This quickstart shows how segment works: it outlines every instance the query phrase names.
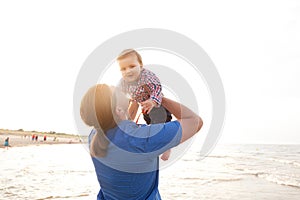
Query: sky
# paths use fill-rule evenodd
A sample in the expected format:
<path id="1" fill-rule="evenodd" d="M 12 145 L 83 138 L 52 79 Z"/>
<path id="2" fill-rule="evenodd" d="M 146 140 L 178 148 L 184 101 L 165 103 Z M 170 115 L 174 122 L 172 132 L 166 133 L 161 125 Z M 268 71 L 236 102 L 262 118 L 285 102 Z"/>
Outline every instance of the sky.
<path id="1" fill-rule="evenodd" d="M 226 98 L 226 117 L 220 139 L 220 143 L 229 143 L 300 144 L 300 78 L 300 2 L 295 0 L 267 1 L 168 1 L 105 1 L 13 1 L 0 1 L 0 20 L 1 24 L 0 39 L 0 128 L 77 133 L 73 113 L 73 92 L 76 79 L 82 65 L 91 52 L 104 42 L 114 36 L 124 32 L 142 28 L 158 28 L 171 30 L 182 34 L 199 44 L 213 61 L 223 82 Z M 206 104 L 198 104 L 204 107 L 199 114 L 207 119 L 208 125 L 203 127 L 204 134 L 208 128 L 211 112 L 208 92 L 205 92 L 197 98 L 206 98 Z M 145 54 L 146 63 L 158 63 L 162 62 L 157 55 L 155 62 Z M 198 83 L 204 83 L 199 78 Z"/>

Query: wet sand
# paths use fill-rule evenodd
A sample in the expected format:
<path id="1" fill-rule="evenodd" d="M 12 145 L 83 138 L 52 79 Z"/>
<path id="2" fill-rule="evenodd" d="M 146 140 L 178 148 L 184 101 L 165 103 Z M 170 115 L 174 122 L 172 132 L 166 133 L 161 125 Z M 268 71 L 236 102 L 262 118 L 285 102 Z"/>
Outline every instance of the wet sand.
<path id="1" fill-rule="evenodd" d="M 54 144 L 76 144 L 81 143 L 82 139 L 78 136 L 74 135 L 63 134 L 47 133 L 38 132 L 22 131 L 8 130 L 4 130 L 0 129 L 0 148 L 4 148 L 4 142 L 7 137 L 9 137 L 9 143 L 10 147 L 17 147 L 33 145 Z M 32 140 L 32 135 L 37 135 L 38 137 L 37 141 L 36 139 Z M 46 134 L 46 140 L 43 139 Z"/>

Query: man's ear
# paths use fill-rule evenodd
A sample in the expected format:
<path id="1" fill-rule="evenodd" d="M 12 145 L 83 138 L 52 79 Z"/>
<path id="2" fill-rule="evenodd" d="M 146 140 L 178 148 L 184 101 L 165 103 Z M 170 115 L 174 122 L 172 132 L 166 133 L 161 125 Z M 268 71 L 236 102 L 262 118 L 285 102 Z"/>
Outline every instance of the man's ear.
<path id="1" fill-rule="evenodd" d="M 119 106 L 116 106 L 115 111 L 118 117 L 119 116 L 124 114 L 124 109 Z"/>

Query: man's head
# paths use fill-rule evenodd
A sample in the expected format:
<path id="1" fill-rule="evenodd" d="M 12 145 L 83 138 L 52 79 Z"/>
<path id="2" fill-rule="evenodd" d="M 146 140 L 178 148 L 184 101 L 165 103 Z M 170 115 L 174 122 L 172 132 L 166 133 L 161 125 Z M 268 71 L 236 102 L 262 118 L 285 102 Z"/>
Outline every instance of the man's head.
<path id="1" fill-rule="evenodd" d="M 125 94 L 124 94 L 118 89 L 114 87 L 111 87 L 105 84 L 97 84 L 89 89 L 86 93 L 82 99 L 81 103 L 80 112 L 82 120 L 88 125 L 96 128 L 97 129 L 101 129 L 105 132 L 110 129 L 115 127 L 118 121 L 127 119 L 128 111 L 129 101 Z"/>

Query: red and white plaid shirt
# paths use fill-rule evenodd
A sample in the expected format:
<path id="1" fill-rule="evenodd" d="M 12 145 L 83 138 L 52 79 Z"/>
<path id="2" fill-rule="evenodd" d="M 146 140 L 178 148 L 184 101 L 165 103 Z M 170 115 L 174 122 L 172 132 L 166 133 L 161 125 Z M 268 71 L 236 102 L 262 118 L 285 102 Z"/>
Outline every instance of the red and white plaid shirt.
<path id="1" fill-rule="evenodd" d="M 161 91 L 162 91 L 162 87 L 159 78 L 151 71 L 144 68 L 141 71 L 138 81 L 131 83 L 126 82 L 124 79 L 121 79 L 120 85 L 123 92 L 130 95 L 132 99 L 132 100 L 136 101 L 140 103 L 150 98 L 155 101 L 158 105 L 161 105 L 163 95 Z"/>

